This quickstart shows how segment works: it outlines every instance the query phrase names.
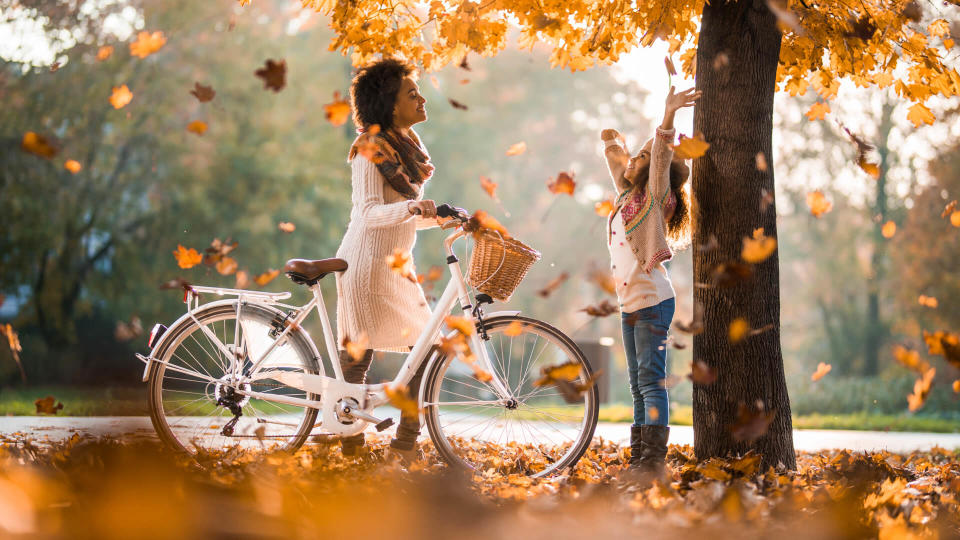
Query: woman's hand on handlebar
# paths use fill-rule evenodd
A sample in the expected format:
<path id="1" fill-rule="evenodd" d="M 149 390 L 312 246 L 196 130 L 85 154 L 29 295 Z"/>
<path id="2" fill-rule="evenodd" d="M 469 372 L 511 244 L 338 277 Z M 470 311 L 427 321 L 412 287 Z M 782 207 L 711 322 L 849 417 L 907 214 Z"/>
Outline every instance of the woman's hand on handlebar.
<path id="1" fill-rule="evenodd" d="M 410 213 L 416 215 L 418 214 L 425 218 L 437 218 L 437 207 L 435 201 L 426 199 L 418 201 L 410 201 L 408 204 L 408 209 Z"/>

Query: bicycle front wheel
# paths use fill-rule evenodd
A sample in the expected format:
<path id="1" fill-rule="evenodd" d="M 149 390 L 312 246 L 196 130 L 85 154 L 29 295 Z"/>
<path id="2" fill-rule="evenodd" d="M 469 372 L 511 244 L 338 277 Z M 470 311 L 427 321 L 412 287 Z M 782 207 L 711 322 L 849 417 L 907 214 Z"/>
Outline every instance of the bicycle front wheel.
<path id="1" fill-rule="evenodd" d="M 489 339 L 483 342 L 495 371 L 493 375 L 503 381 L 513 399 L 502 402 L 491 385 L 475 378 L 469 366 L 447 356 L 435 362 L 427 375 L 423 403 L 428 431 L 440 455 L 447 463 L 481 472 L 491 469 L 502 474 L 519 474 L 541 477 L 575 465 L 588 447 L 596 427 L 598 414 L 598 390 L 591 378 L 592 370 L 582 352 L 571 339 L 553 326 L 535 319 L 519 316 L 503 316 L 484 321 Z M 535 385 L 544 373 L 560 366 L 571 366 L 577 375 L 563 388 L 551 383 Z"/>
<path id="2" fill-rule="evenodd" d="M 238 325 L 236 303 L 211 306 L 196 314 L 197 323 L 190 319 L 170 329 L 156 355 L 159 362 L 151 365 L 148 402 L 154 427 L 162 441 L 172 448 L 190 453 L 241 448 L 270 447 L 293 452 L 305 442 L 316 422 L 317 409 L 242 395 L 246 391 L 313 400 L 319 398 L 314 394 L 287 386 L 273 379 L 262 379 L 238 385 L 230 381 L 231 360 L 205 331 L 204 326 L 241 361 L 240 372 L 246 374 L 258 358 L 276 339 L 282 313 L 250 302 L 242 306 Z M 312 352 L 308 335 L 302 329 L 291 332 L 285 343 L 275 348 L 263 365 L 262 370 L 318 374 L 321 369 Z M 231 424 L 238 407 L 242 416 Z"/>

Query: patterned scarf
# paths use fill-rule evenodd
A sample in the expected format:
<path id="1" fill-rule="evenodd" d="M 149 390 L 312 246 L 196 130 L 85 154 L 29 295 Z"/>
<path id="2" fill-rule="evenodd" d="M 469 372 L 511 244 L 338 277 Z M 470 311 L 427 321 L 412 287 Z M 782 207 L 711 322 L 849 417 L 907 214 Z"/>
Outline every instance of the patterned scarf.
<path id="1" fill-rule="evenodd" d="M 406 135 L 395 128 L 381 133 L 378 129 L 362 130 L 352 145 L 349 154 L 350 161 L 359 153 L 372 161 L 393 189 L 409 200 L 413 200 L 418 197 L 423 184 L 432 176 L 434 169 L 427 152 L 416 133 L 411 128 Z"/>

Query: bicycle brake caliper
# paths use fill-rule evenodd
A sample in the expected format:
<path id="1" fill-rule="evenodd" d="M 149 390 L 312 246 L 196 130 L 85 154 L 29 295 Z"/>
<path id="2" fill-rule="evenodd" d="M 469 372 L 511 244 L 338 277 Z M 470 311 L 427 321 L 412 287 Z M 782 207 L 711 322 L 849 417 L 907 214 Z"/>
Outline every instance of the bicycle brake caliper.
<path id="1" fill-rule="evenodd" d="M 493 304 L 493 299 L 487 294 L 481 293 L 476 295 L 476 305 L 473 310 L 472 314 L 477 321 L 476 326 L 480 337 L 485 341 L 489 341 L 490 338 L 486 330 L 483 318 L 482 304 Z"/>

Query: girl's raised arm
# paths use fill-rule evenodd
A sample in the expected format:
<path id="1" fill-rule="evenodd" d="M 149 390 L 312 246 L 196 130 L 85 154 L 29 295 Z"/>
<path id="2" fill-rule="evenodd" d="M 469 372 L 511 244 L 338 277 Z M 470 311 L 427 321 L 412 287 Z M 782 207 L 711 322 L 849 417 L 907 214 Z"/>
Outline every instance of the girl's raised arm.
<path id="1" fill-rule="evenodd" d="M 669 170 L 673 155 L 672 144 L 674 140 L 674 118 L 676 111 L 681 108 L 693 106 L 702 93 L 692 88 L 675 94 L 675 87 L 671 86 L 666 102 L 664 117 L 661 125 L 657 128 L 651 153 L 650 172 L 650 186 L 654 195 L 659 198 L 670 188 Z"/>
<path id="2" fill-rule="evenodd" d="M 601 138 L 605 143 L 605 148 L 604 152 L 608 167 L 609 173 L 617 191 L 618 195 L 632 186 L 624 177 L 624 172 L 630 157 L 621 144 L 620 140 L 621 136 L 615 129 L 604 129 L 601 133 Z"/>

